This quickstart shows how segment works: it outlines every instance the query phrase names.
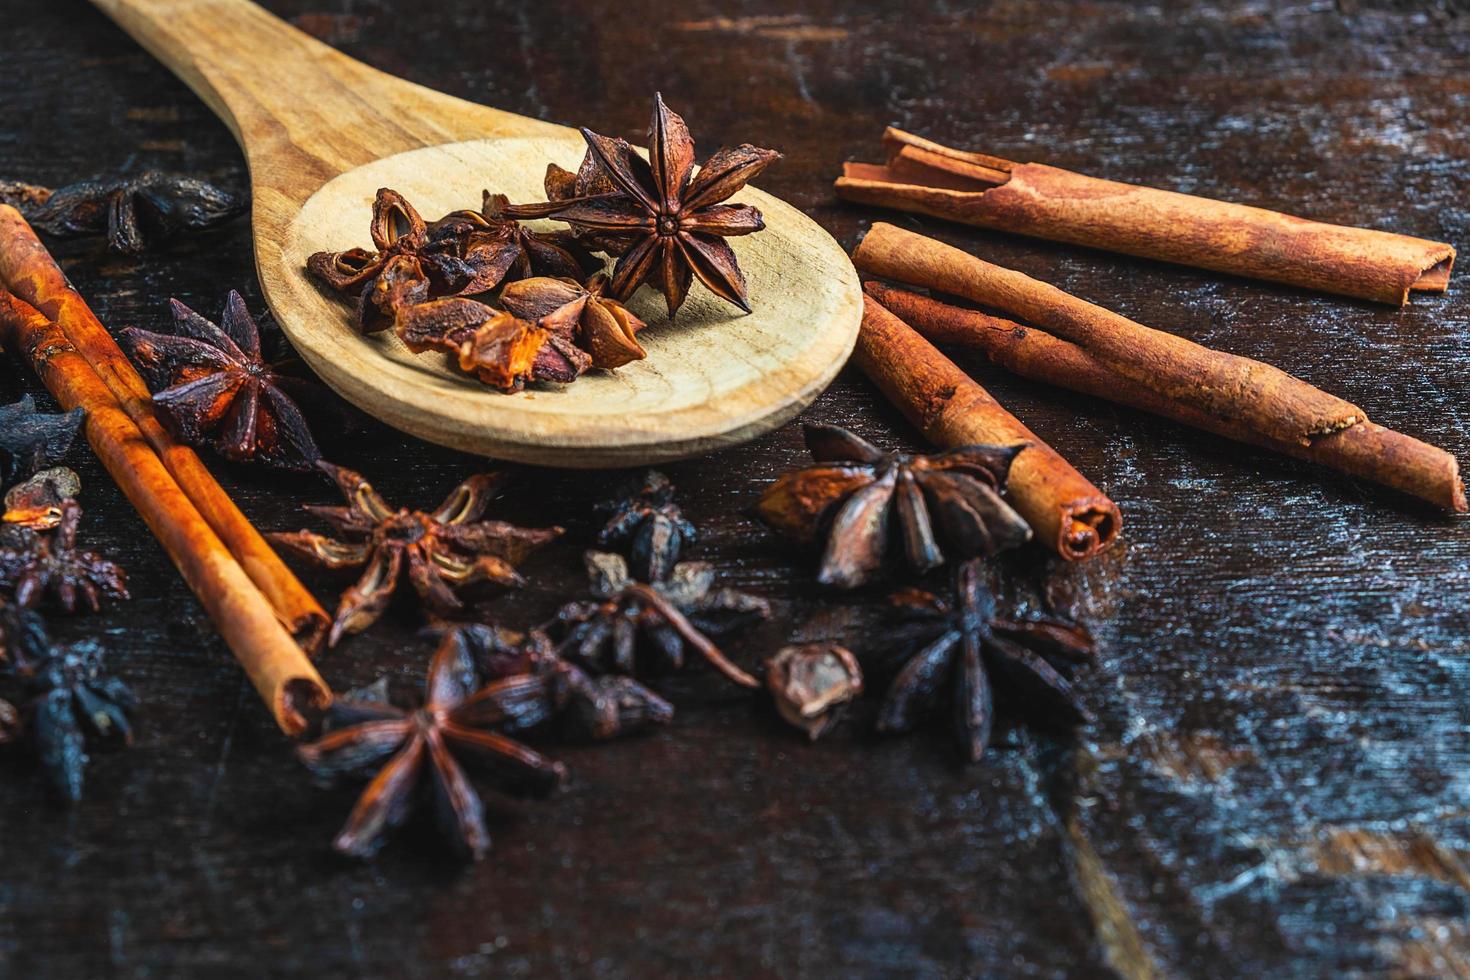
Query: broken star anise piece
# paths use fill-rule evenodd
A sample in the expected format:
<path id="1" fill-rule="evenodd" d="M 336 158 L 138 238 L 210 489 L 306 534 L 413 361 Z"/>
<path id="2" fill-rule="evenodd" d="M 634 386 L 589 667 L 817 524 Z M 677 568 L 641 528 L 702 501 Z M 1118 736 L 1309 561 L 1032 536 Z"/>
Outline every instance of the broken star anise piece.
<path id="1" fill-rule="evenodd" d="M 694 145 L 683 119 L 668 108 L 657 94 L 648 135 L 649 160 L 645 161 L 625 140 L 605 137 L 584 128 L 581 133 L 615 192 L 553 203 L 545 211 L 583 233 L 618 236 L 614 242 L 629 241 L 614 269 L 610 290 L 611 297 L 624 302 L 646 281 L 663 293 L 671 317 L 682 304 L 694 277 L 718 296 L 749 313 L 747 284 L 726 237 L 750 234 L 765 228 L 760 211 L 746 204 L 721 204 L 781 156 L 775 151 L 747 145 L 720 149 L 694 174 Z"/>
<path id="2" fill-rule="evenodd" d="M 806 425 L 804 431 L 807 445 L 818 464 L 786 475 L 768 487 L 756 507 L 756 515 L 772 529 L 802 543 L 825 543 L 818 581 L 838 588 L 855 588 L 873 581 L 882 569 L 895 537 L 908 568 L 920 575 L 944 563 L 946 553 L 957 558 L 986 557 L 1028 541 L 1032 532 L 1027 524 L 1001 497 L 1012 460 L 1025 446 L 967 446 L 928 456 L 885 452 L 846 430 L 832 425 Z"/>
<path id="3" fill-rule="evenodd" d="M 564 532 L 560 527 L 529 529 L 481 518 L 505 480 L 505 473 L 473 476 L 453 490 L 436 511 L 428 512 L 391 507 L 359 473 L 322 461 L 318 466 L 334 479 L 349 504 L 345 507 L 306 506 L 307 511 L 331 523 L 347 540 L 339 540 L 307 531 L 269 534 L 269 540 L 329 569 L 365 568 L 358 582 L 343 593 L 329 636 L 329 645 L 335 645 L 343 634 L 363 631 L 381 616 L 404 573 L 431 612 L 442 616 L 463 607 L 456 591 L 483 581 L 515 587 L 525 583 L 513 566 Z"/>
<path id="4" fill-rule="evenodd" d="M 618 194 L 618 188 L 607 176 L 599 164 L 597 155 L 588 148 L 575 174 L 554 164 L 548 164 L 544 180 L 544 188 L 548 201 L 554 203 L 566 202 L 576 198 L 594 197 Z M 569 232 L 574 239 L 597 251 L 603 252 L 618 258 L 639 241 L 637 235 L 594 231 L 573 226 Z"/>
<path id="5" fill-rule="evenodd" d="M 31 696 L 25 708 L 30 737 L 44 770 L 61 797 L 73 803 L 82 797 L 88 746 L 111 747 L 130 744 L 132 736 L 130 717 L 137 708 L 137 699 L 129 687 L 105 668 L 106 649 L 94 639 L 63 646 L 52 646 L 42 633 L 41 648 L 15 659 L 15 668 Z"/>
<path id="6" fill-rule="evenodd" d="M 53 529 L 60 523 L 63 515 L 62 506 L 67 500 L 74 498 L 81 492 L 80 477 L 68 467 L 53 467 L 39 472 L 8 490 L 4 497 L 4 513 L 0 515 L 0 521 L 37 531 Z"/>
<path id="7" fill-rule="evenodd" d="M 645 669 L 664 672 L 684 667 L 689 650 L 701 657 L 732 682 L 754 689 L 760 682 L 730 661 L 701 627 L 700 621 L 717 622 L 724 615 L 746 621 L 770 614 L 765 601 L 730 590 L 710 591 L 714 572 L 703 563 L 683 563 L 663 582 L 643 583 L 632 580 L 622 555 L 588 551 L 585 557 L 595 601 L 572 602 L 563 607 L 549 626 L 559 656 L 575 661 L 598 673 L 636 674 Z"/>
<path id="8" fill-rule="evenodd" d="M 455 295 L 471 295 L 488 291 L 498 285 L 534 276 L 565 277 L 579 280 L 602 265 L 566 232 L 542 233 L 527 228 L 517 220 L 518 210 L 504 194 L 492 194 L 487 190 L 482 193 L 482 209 L 478 212 L 467 210 L 456 211 L 427 226 L 428 244 L 425 251 L 436 258 L 455 259 L 464 263 L 465 282 L 451 293 Z M 442 260 L 439 266 L 447 271 L 452 267 Z"/>
<path id="9" fill-rule="evenodd" d="M 73 499 L 60 504 L 61 519 L 53 531 L 44 534 L 16 525 L 0 526 L 0 587 L 13 588 L 16 603 L 23 607 L 34 607 L 45 601 L 67 612 L 74 612 L 80 604 L 94 612 L 99 611 L 102 597 L 127 600 L 126 575 L 119 566 L 95 553 L 76 549 L 76 537 L 82 509 Z"/>
<path id="10" fill-rule="evenodd" d="M 805 732 L 813 742 L 829 728 L 836 719 L 840 706 L 860 695 L 863 689 L 862 671 L 855 657 L 845 648 L 832 643 L 814 642 L 783 647 L 767 661 L 767 686 L 778 712 L 785 721 Z"/>
<path id="11" fill-rule="evenodd" d="M 332 845 L 340 854 L 367 858 L 380 847 L 388 831 L 402 824 L 422 796 L 433 798 L 438 825 L 459 853 L 479 861 L 491 845 L 483 805 L 461 764 L 461 759 L 484 763 L 539 792 L 549 792 L 564 778 L 565 767 L 502 733 L 525 709 L 527 695 L 521 678 L 512 678 L 477 689 L 474 670 L 461 648 L 444 643 L 430 663 L 423 706 L 410 711 L 379 700 L 338 701 L 327 721 L 329 730 L 318 741 L 299 747 L 299 756 L 314 775 L 327 781 L 375 772 Z M 537 692 L 532 691 L 531 711 L 538 709 Z M 542 685 L 538 678 L 528 678 L 533 688 Z"/>
<path id="12" fill-rule="evenodd" d="M 86 180 L 52 190 L 9 182 L 0 182 L 0 198 L 18 207 L 33 226 L 52 237 L 71 238 L 107 234 L 111 250 L 125 254 L 138 254 L 187 232 L 208 230 L 245 212 L 249 200 L 199 179 L 149 171 L 132 177 Z"/>
<path id="13" fill-rule="evenodd" d="M 610 517 L 598 534 L 596 542 L 600 547 L 626 547 L 632 574 L 642 581 L 653 582 L 664 580 L 679 562 L 682 553 L 697 542 L 697 532 L 692 523 L 685 519 L 679 506 L 673 502 L 674 488 L 666 475 L 650 469 L 640 485 L 626 491 L 622 498 L 601 503 L 596 508 Z"/>
<path id="14" fill-rule="evenodd" d="M 238 291 L 229 291 L 219 326 L 175 300 L 170 301 L 174 325 L 172 334 L 161 334 L 134 328 L 123 330 L 121 339 L 153 389 L 153 402 L 165 424 L 181 439 L 192 446 L 211 445 L 221 456 L 235 462 L 257 461 L 273 467 L 308 472 L 321 456 L 305 419 L 289 392 L 315 396 L 312 383 L 284 374 L 263 360 L 259 331 Z"/>
<path id="15" fill-rule="evenodd" d="M 0 486 L 7 486 L 59 461 L 69 449 L 74 441 L 85 414 L 81 407 L 58 415 L 38 412 L 34 401 L 28 394 L 15 403 L 0 406 Z"/>
<path id="16" fill-rule="evenodd" d="M 356 298 L 356 322 L 360 333 L 369 334 L 392 327 L 398 309 L 428 300 L 432 295 L 451 295 L 468 285 L 464 266 L 443 250 L 427 255 L 428 232 L 426 223 L 413 206 L 395 190 L 379 188 L 373 207 L 369 231 L 376 250 L 354 247 L 341 252 L 318 252 L 308 257 L 307 269 L 334 290 Z"/>
<path id="17" fill-rule="evenodd" d="M 519 392 L 528 381 L 570 383 L 592 366 L 592 357 L 576 345 L 573 331 L 575 324 L 555 320 L 532 322 L 467 298 L 447 298 L 422 303 L 400 311 L 395 331 L 409 349 L 418 354 L 432 349 L 447 352 L 463 372 L 471 374 L 486 385 L 507 393 Z"/>
<path id="18" fill-rule="evenodd" d="M 984 581 L 980 561 L 972 560 L 961 564 L 955 573 L 954 604 L 927 593 L 909 592 L 895 598 L 911 621 L 891 639 L 908 651 L 916 648 L 890 685 L 878 722 L 879 731 L 908 732 L 928 716 L 947 715 L 966 757 L 977 762 L 990 742 L 996 690 L 1008 697 L 1007 704 L 1034 721 L 1069 726 L 1088 723 L 1093 719 L 1068 679 L 1073 668 L 1092 659 L 1093 641 L 1085 629 L 1053 618 L 1018 620 L 997 615 L 995 599 Z M 946 692 L 952 702 L 943 704 Z"/>
<path id="19" fill-rule="evenodd" d="M 647 325 L 622 304 L 604 296 L 609 279 L 599 272 L 582 285 L 571 279 L 535 277 L 512 283 L 501 290 L 500 301 L 506 310 L 520 319 L 536 322 L 556 336 L 574 336 L 576 344 L 590 355 L 592 367 L 611 370 L 645 357 L 646 353 L 635 338 Z"/>

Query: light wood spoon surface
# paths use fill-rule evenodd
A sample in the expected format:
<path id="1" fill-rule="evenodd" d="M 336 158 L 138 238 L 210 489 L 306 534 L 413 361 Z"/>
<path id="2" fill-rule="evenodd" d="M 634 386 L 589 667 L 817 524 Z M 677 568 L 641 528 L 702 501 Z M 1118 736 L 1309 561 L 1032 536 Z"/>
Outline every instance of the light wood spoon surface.
<path id="1" fill-rule="evenodd" d="M 352 329 L 350 308 L 308 279 L 304 262 L 312 252 L 372 245 L 367 233 L 373 196 L 380 186 L 398 190 L 430 220 L 454 209 L 478 206 L 482 186 L 519 202 L 544 201 L 543 178 L 548 161 L 575 171 L 585 146 L 574 130 L 447 96 L 373 69 L 310 37 L 246 0 L 94 0 L 95 4 L 189 85 L 232 128 L 251 171 L 256 268 L 270 309 L 307 364 L 334 390 L 367 413 L 416 436 L 450 447 L 529 463 L 573 467 L 634 465 L 696 455 L 753 438 L 791 419 L 831 382 L 854 346 L 863 304 L 857 274 L 839 244 L 800 211 L 751 187 L 732 198 L 762 210 L 766 231 L 730 240 L 749 282 L 752 313 L 747 316 L 696 285 L 671 323 L 659 295 L 644 287 L 629 304 L 650 326 L 639 337 L 649 356 L 613 372 L 591 372 L 570 386 L 534 386 L 512 396 L 495 392 L 452 369 L 443 354 L 411 354 L 390 331 L 365 338 Z"/>

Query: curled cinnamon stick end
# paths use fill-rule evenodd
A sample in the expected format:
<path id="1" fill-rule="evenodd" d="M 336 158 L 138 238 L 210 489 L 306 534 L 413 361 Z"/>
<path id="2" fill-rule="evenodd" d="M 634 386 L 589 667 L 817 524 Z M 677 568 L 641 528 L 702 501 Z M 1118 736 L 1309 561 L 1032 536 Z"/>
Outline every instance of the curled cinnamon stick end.
<path id="1" fill-rule="evenodd" d="M 170 436 L 155 418 L 147 385 L 81 296 L 68 284 L 67 278 L 18 210 L 0 203 L 0 285 L 54 322 L 122 407 L 181 488 L 275 610 L 284 625 L 310 653 L 320 649 L 330 622 L 325 612 L 214 479 L 196 453 Z"/>
<path id="2" fill-rule="evenodd" d="M 1452 245 L 1392 233 L 1307 220 L 1264 209 L 1101 179 L 1035 163 L 1016 163 L 982 154 L 962 152 L 891 128 L 883 136 L 889 159 L 886 165 L 848 164 L 835 184 L 838 196 L 860 203 L 922 213 L 958 222 L 1402 306 L 1412 291 L 1444 292 L 1456 254 Z"/>
<path id="3" fill-rule="evenodd" d="M 1228 438 L 1324 465 L 1422 499 L 1448 511 L 1465 512 L 1468 506 L 1457 460 L 1448 452 L 1367 420 L 1313 441 L 1309 446 L 1273 441 L 1240 426 L 1230 424 L 1163 397 L 1113 372 L 1077 345 L 1013 321 L 954 306 L 904 290 L 869 281 L 864 289 L 932 342 L 981 350 L 991 361 L 1021 376 L 1123 404 Z"/>
<path id="4" fill-rule="evenodd" d="M 976 444 L 1009 445 L 1028 443 L 1011 464 L 1008 481 L 1008 501 L 1027 520 L 1038 540 L 1067 560 L 1079 561 L 1093 556 L 1115 543 L 1123 520 L 1115 504 L 939 351 L 870 296 L 865 296 L 864 316 L 853 360 L 930 442 L 945 448 Z"/>
<path id="5" fill-rule="evenodd" d="M 200 601 L 282 729 L 289 737 L 304 735 L 331 703 L 332 693 L 270 605 L 173 478 L 121 404 L 58 326 L 30 305 L 0 289 L 0 344 L 27 358 L 58 402 L 67 409 L 86 409 L 85 433 L 97 456 L 162 545 Z"/>

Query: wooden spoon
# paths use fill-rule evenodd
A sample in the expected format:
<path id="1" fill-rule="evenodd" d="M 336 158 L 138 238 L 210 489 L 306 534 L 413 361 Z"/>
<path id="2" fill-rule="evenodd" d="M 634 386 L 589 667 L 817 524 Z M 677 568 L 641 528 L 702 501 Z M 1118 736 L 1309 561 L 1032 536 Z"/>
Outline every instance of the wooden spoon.
<path id="1" fill-rule="evenodd" d="M 303 358 L 336 392 L 368 413 L 415 436 L 463 450 L 538 464 L 577 467 L 634 465 L 700 454 L 753 438 L 791 419 L 831 382 L 853 348 L 863 307 L 858 277 L 842 248 L 812 220 L 780 200 L 749 187 L 733 198 L 761 208 L 768 230 L 731 241 L 750 284 L 752 314 L 744 315 L 695 284 L 674 322 L 669 322 L 660 297 L 645 287 L 630 304 L 651 326 L 639 336 L 649 356 L 614 372 L 592 372 L 571 386 L 538 387 L 511 396 L 492 391 L 450 368 L 443 354 L 412 355 L 390 331 L 366 338 L 352 330 L 348 307 L 308 279 L 303 264 L 312 252 L 366 245 L 371 203 L 378 187 L 396 188 L 428 218 L 479 203 L 482 186 L 522 202 L 544 200 L 542 182 L 548 161 L 575 171 L 585 147 L 576 131 L 460 100 L 387 75 L 339 53 L 245 0 L 94 0 L 95 4 L 187 83 L 230 127 L 243 148 L 251 174 L 256 265 L 268 306 Z"/>

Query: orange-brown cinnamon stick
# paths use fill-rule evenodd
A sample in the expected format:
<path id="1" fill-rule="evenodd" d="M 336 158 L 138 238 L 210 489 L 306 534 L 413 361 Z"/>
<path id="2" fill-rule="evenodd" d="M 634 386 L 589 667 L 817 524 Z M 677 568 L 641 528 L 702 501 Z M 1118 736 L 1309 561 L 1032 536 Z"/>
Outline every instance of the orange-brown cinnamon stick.
<path id="1" fill-rule="evenodd" d="M 883 223 L 875 224 L 853 254 L 853 261 L 861 271 L 963 297 L 996 309 L 1076 343 L 1115 372 L 1141 386 L 1233 425 L 1242 425 L 1270 439 L 1307 446 L 1316 438 L 1351 426 L 1366 419 L 1363 410 L 1263 362 L 1203 347 L 1179 336 L 1145 326 L 1016 271 L 994 265 L 944 243 Z"/>
<path id="2" fill-rule="evenodd" d="M 931 443 L 948 448 L 971 444 L 1028 445 L 1013 461 L 1008 480 L 1009 501 L 1031 526 L 1038 540 L 1068 560 L 1086 560 L 1114 543 L 1121 527 L 1121 514 L 1115 504 L 939 351 L 871 297 L 865 296 L 863 321 L 854 355 L 855 362 Z"/>
<path id="3" fill-rule="evenodd" d="M 0 284 L 55 323 L 109 389 L 185 493 L 298 640 L 310 652 L 320 648 L 329 621 L 325 611 L 288 568 L 210 474 L 196 453 L 168 435 L 153 412 L 148 386 L 83 299 L 68 283 L 63 273 L 18 211 L 0 204 Z"/>
<path id="4" fill-rule="evenodd" d="M 1309 446 L 1275 441 L 1162 396 L 1119 375 L 1077 345 L 1032 327 L 870 281 L 864 285 L 868 293 L 933 342 L 982 350 L 990 360 L 1016 374 L 1147 411 L 1234 440 L 1252 444 L 1340 470 L 1420 498 L 1447 510 L 1466 512 L 1467 502 L 1456 459 L 1449 453 L 1394 430 L 1364 421 L 1313 441 Z"/>
<path id="5" fill-rule="evenodd" d="M 264 597 L 162 463 L 141 431 L 83 356 L 53 321 L 23 301 L 0 289 L 0 343 L 26 357 L 57 400 L 65 409 L 86 409 L 85 433 L 96 454 L 158 539 L 204 607 L 285 733 L 300 736 L 332 700 L 327 686 Z"/>
<path id="6" fill-rule="evenodd" d="M 1406 303 L 1411 291 L 1443 292 L 1447 287 L 1456 251 L 1448 244 L 1380 231 L 1306 220 L 1268 210 L 1092 177 L 1036 163 L 1016 163 L 982 154 L 966 153 L 890 128 L 883 137 L 890 158 L 886 165 L 848 164 L 835 186 L 839 196 L 856 202 L 922 213 L 969 224 L 1398 305 Z"/>

